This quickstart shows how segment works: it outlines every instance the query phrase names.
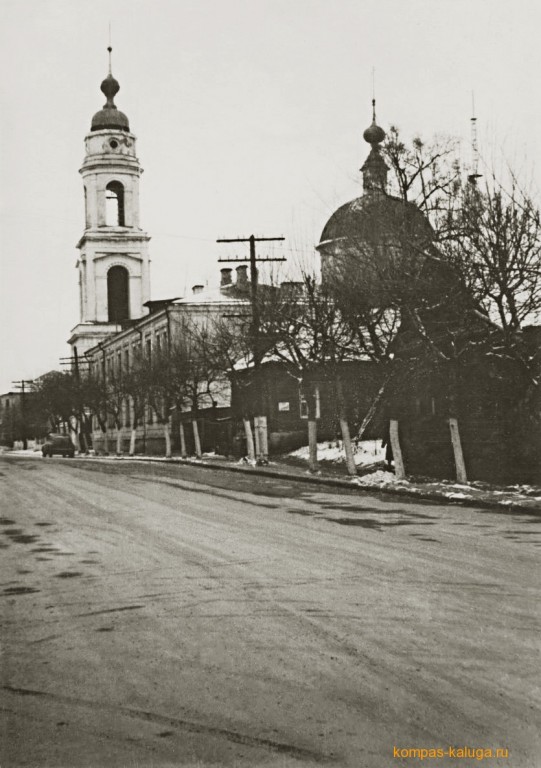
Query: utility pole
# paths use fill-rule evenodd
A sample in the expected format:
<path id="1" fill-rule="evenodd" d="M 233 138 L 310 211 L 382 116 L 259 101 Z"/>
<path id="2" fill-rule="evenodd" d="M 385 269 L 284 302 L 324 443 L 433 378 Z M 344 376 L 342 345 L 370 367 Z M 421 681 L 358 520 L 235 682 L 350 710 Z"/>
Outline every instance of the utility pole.
<path id="1" fill-rule="evenodd" d="M 256 378 L 257 395 L 256 402 L 256 410 L 263 410 L 260 384 L 257 373 L 261 360 L 260 335 L 260 317 L 257 298 L 258 288 L 258 278 L 257 263 L 282 262 L 286 261 L 286 257 L 256 257 L 256 242 L 285 241 L 285 237 L 257 237 L 253 235 L 243 238 L 226 238 L 218 239 L 216 243 L 249 243 L 249 258 L 236 257 L 231 259 L 221 258 L 217 261 L 224 263 L 231 263 L 250 262 L 250 278 L 252 317 L 252 335 L 254 366 Z M 265 415 L 256 414 L 254 415 L 256 463 L 263 464 L 268 464 L 268 448 L 267 419 Z M 251 438 L 249 420 L 244 419 L 247 442 L 249 447 Z"/>
<path id="2" fill-rule="evenodd" d="M 284 241 L 285 237 L 258 237 L 251 235 L 245 238 L 218 239 L 216 243 L 249 243 L 249 258 L 236 257 L 231 259 L 223 258 L 217 259 L 221 263 L 231 263 L 250 262 L 250 280 L 252 312 L 252 328 L 254 348 L 254 367 L 258 367 L 260 361 L 259 356 L 259 346 L 258 342 L 259 328 L 259 313 L 257 303 L 258 277 L 257 263 L 278 262 L 286 262 L 286 257 L 257 257 L 256 252 L 256 242 L 279 241 Z"/>
<path id="3" fill-rule="evenodd" d="M 91 431 L 87 422 L 88 415 L 82 407 L 80 414 L 80 419 L 74 415 L 70 417 L 71 426 L 75 436 L 76 449 L 87 454 L 91 443 L 90 435 Z M 73 356 L 59 358 L 59 362 L 61 366 L 69 366 L 78 388 L 81 382 L 81 365 L 83 368 L 83 372 L 88 372 L 90 368 L 90 362 L 87 360 L 80 361 L 78 354 L 77 347 L 73 347 L 74 352 Z M 76 430 L 79 425 L 80 431 Z M 70 428 L 68 423 L 68 434 Z"/>
<path id="4" fill-rule="evenodd" d="M 21 393 L 21 424 L 23 448 L 25 451 L 28 445 L 27 438 L 27 419 L 26 396 L 26 392 L 25 385 L 33 385 L 33 380 L 22 380 L 12 382 Z"/>

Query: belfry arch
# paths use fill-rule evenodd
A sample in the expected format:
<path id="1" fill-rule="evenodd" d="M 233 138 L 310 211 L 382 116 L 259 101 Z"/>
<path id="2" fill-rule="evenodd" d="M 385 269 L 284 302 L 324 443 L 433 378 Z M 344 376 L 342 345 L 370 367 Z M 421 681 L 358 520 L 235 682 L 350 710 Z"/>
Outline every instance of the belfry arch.
<path id="1" fill-rule="evenodd" d="M 130 318 L 129 303 L 129 273 L 125 266 L 115 265 L 108 270 L 107 275 L 107 296 L 108 318 L 108 322 L 122 322 Z"/>
<path id="2" fill-rule="evenodd" d="M 125 226 L 124 185 L 118 181 L 113 181 L 106 185 L 106 226 Z"/>

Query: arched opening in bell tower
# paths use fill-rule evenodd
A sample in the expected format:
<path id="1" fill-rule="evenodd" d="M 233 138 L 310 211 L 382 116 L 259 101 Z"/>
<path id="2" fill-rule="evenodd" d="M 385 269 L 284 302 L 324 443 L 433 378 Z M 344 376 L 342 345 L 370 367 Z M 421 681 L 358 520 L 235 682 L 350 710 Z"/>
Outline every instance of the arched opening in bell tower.
<path id="1" fill-rule="evenodd" d="M 109 269 L 107 276 L 108 322 L 122 322 L 130 318 L 129 305 L 129 274 L 127 269 L 122 266 L 114 266 Z"/>
<path id="2" fill-rule="evenodd" d="M 106 226 L 125 226 L 124 195 L 124 187 L 119 181 L 113 181 L 106 185 Z"/>

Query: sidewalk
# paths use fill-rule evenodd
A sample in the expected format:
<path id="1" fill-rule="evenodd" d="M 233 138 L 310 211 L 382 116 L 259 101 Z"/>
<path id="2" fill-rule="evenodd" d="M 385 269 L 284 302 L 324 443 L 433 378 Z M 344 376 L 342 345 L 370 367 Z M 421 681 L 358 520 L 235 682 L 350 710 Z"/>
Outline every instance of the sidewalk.
<path id="1" fill-rule="evenodd" d="M 346 475 L 344 469 L 339 470 L 323 466 L 317 474 L 312 474 L 304 467 L 286 457 L 270 461 L 267 466 L 254 466 L 245 462 L 207 455 L 200 460 L 175 458 L 169 460 L 156 458 L 156 460 L 224 470 L 278 478 L 313 484 L 318 484 L 346 489 L 381 493 L 433 501 L 485 508 L 503 507 L 507 510 L 516 510 L 525 511 L 535 514 L 541 514 L 541 488 L 532 486 L 512 486 L 498 487 L 479 482 L 463 485 L 446 481 L 397 481 L 392 473 L 379 469 L 373 472 L 353 478 Z"/>
<path id="2" fill-rule="evenodd" d="M 310 474 L 303 462 L 288 456 L 278 457 L 265 466 L 255 466 L 242 460 L 233 460 L 205 453 L 202 459 L 174 457 L 170 459 L 153 456 L 78 456 L 81 460 L 113 462 L 118 461 L 155 462 L 196 467 L 263 476 L 345 489 L 390 494 L 396 496 L 484 508 L 501 508 L 541 515 L 541 488 L 536 486 L 496 486 L 481 482 L 463 485 L 447 481 L 414 480 L 396 481 L 394 475 L 375 464 L 372 470 L 353 478 L 347 476 L 343 467 L 327 466 L 324 461 L 318 474 Z M 6 455 L 12 455 L 41 458 L 41 453 L 37 450 L 1 451 Z"/>

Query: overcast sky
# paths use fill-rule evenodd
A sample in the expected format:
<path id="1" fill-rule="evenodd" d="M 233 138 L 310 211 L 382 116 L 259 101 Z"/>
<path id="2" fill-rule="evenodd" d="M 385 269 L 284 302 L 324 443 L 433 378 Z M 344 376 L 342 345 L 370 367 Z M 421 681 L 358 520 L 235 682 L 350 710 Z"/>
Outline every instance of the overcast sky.
<path id="1" fill-rule="evenodd" d="M 535 0 L 161 0 L 0 0 L 1 99 L 0 104 L 1 368 L 0 393 L 10 390 L 12 380 L 31 378 L 57 367 L 71 329 L 78 321 L 77 242 L 83 231 L 83 190 L 79 170 L 91 117 L 105 103 L 99 87 L 107 72 L 108 25 L 112 25 L 113 73 L 122 86 L 115 103 L 127 114 L 138 141 L 138 154 L 145 172 L 141 181 L 141 225 L 150 235 L 152 299 L 183 295 L 195 283 L 217 284 L 222 249 L 215 238 L 254 234 L 287 237 L 284 247 L 262 248 L 260 253 L 295 257 L 301 250 L 310 252 L 331 212 L 339 205 L 361 193 L 359 168 L 369 150 L 361 135 L 371 120 L 372 70 L 375 66 L 378 121 L 384 128 L 395 123 L 407 138 L 419 133 L 426 139 L 442 133 L 462 137 L 464 158 L 468 160 L 472 89 L 475 93 L 481 156 L 488 158 L 500 148 L 540 186 L 541 102 L 539 97 L 541 4 Z"/>

